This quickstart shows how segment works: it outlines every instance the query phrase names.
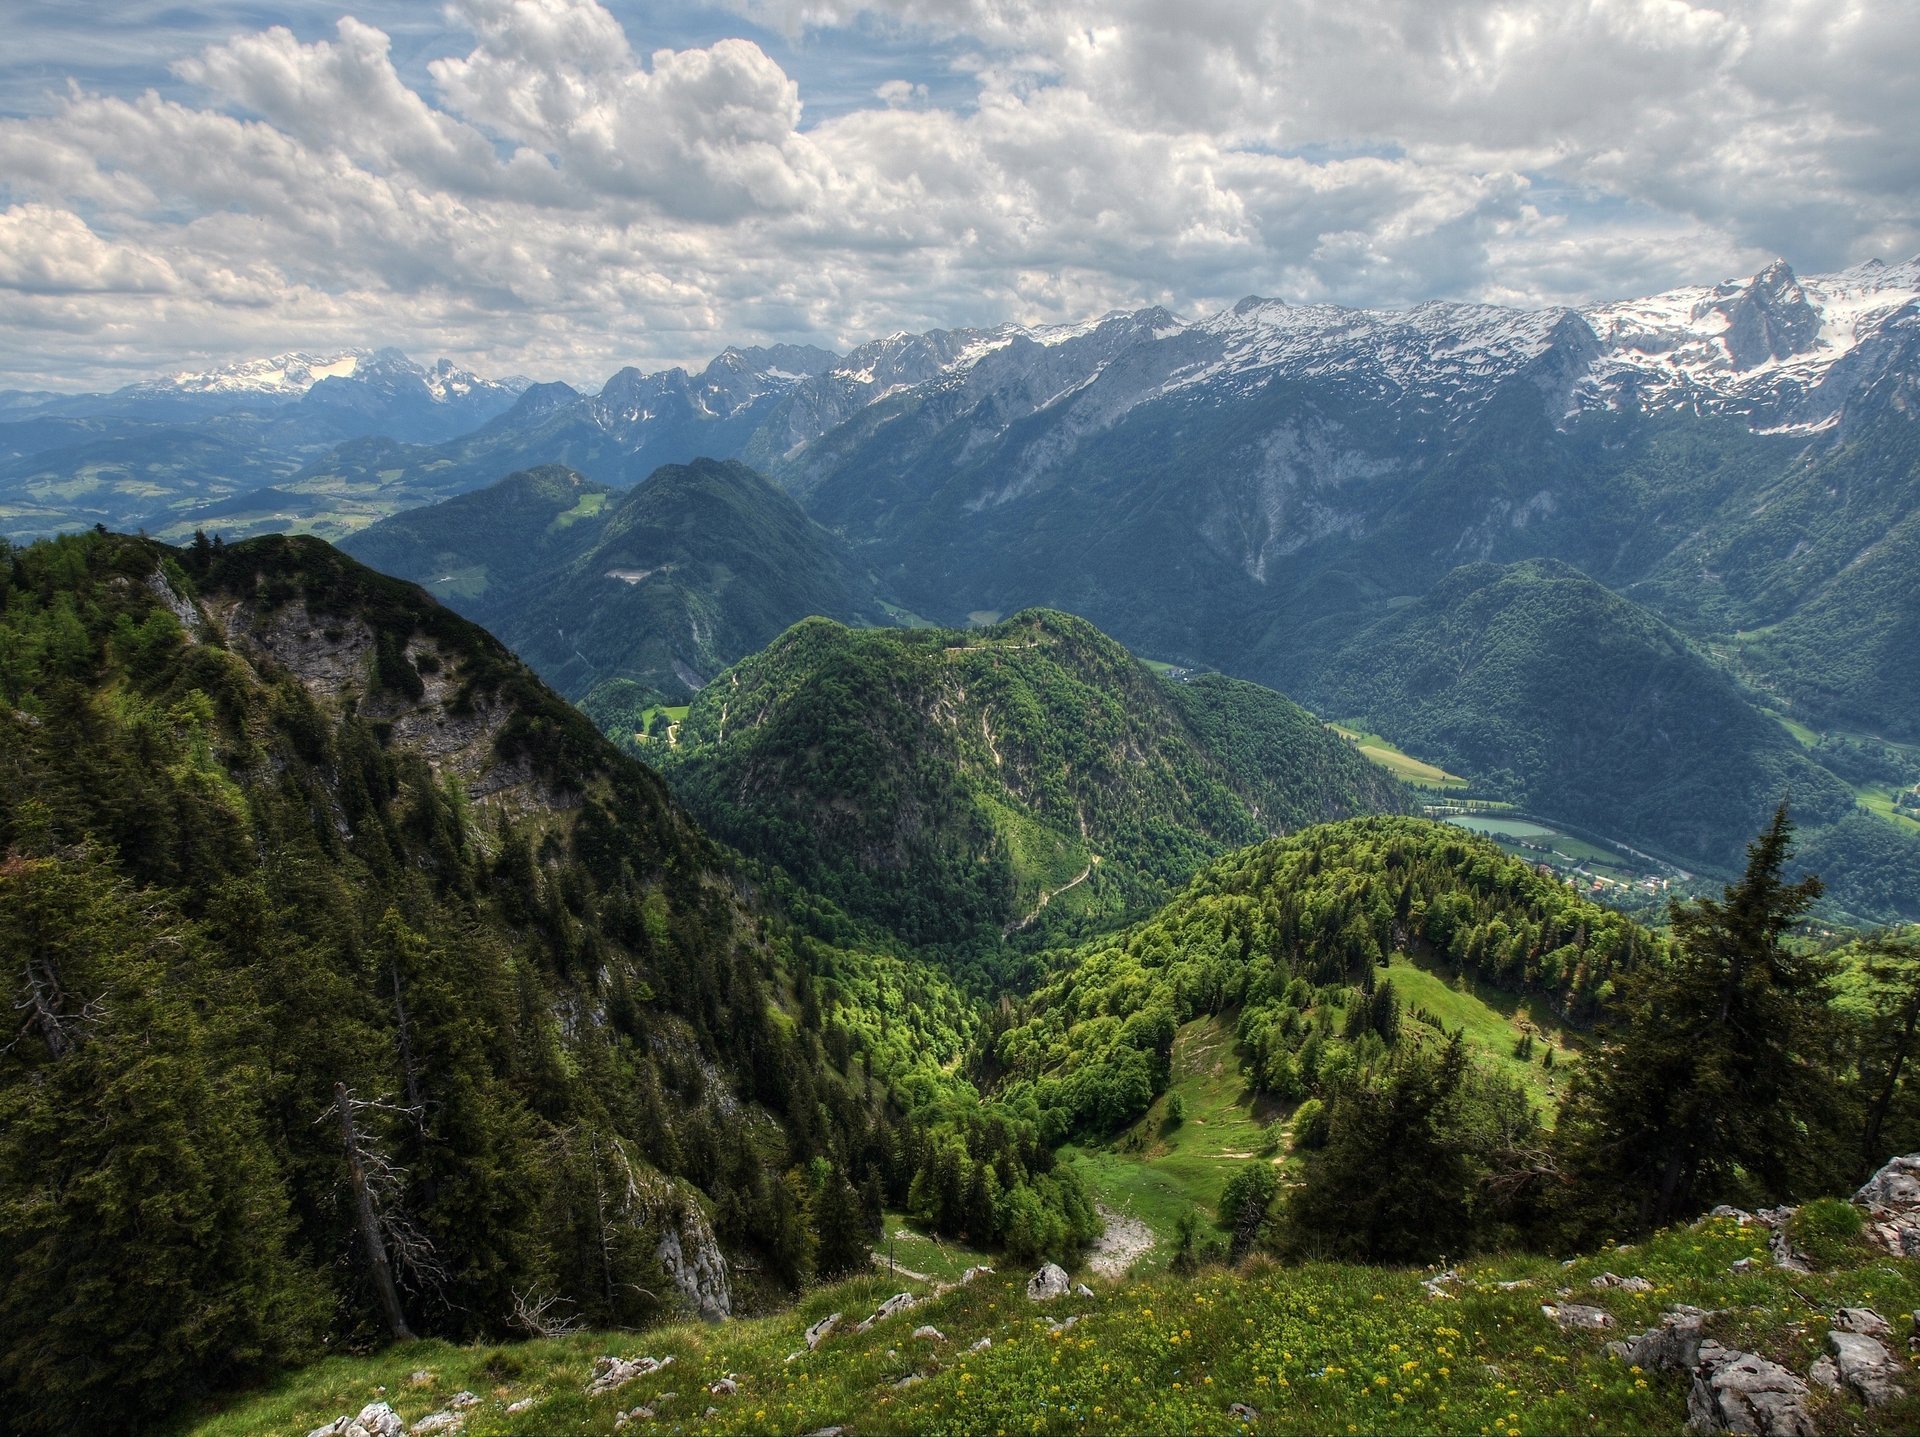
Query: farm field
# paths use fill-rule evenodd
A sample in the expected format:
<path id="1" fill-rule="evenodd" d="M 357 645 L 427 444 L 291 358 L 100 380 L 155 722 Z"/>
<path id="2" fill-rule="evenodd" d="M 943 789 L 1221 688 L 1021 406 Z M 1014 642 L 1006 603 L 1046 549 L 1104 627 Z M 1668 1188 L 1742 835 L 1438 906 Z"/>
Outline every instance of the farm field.
<path id="1" fill-rule="evenodd" d="M 1463 789 L 1469 786 L 1467 780 L 1440 767 L 1407 754 L 1382 736 L 1363 729 L 1353 721 L 1331 722 L 1327 725 L 1354 745 L 1362 755 L 1405 781 L 1420 787 L 1444 789 Z"/>

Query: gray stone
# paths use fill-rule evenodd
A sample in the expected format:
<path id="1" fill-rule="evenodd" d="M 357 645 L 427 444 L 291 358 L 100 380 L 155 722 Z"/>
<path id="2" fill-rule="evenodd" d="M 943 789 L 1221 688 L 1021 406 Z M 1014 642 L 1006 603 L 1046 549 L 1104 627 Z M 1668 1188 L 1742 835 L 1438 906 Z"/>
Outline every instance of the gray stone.
<path id="1" fill-rule="evenodd" d="M 1689 1426 L 1703 1432 L 1723 1430 L 1763 1437 L 1815 1437 L 1815 1428 L 1807 1407 L 1809 1388 L 1790 1371 L 1755 1354 L 1732 1351 L 1709 1338 L 1701 1344 L 1700 1360 L 1688 1398 Z"/>
<path id="2" fill-rule="evenodd" d="M 1047 1263 L 1035 1272 L 1026 1285 L 1026 1296 L 1033 1301 L 1045 1301 L 1065 1296 L 1071 1288 L 1067 1273 L 1056 1264 Z"/>
<path id="3" fill-rule="evenodd" d="M 843 1426 L 835 1425 L 815 1430 L 804 1437 L 844 1437 L 848 1430 Z"/>
<path id="4" fill-rule="evenodd" d="M 842 1319 L 842 1313 L 834 1312 L 806 1329 L 804 1337 L 806 1348 L 810 1351 L 816 1349 L 825 1338 L 829 1336 Z"/>
<path id="5" fill-rule="evenodd" d="M 1886 1338 L 1891 1336 L 1892 1329 L 1889 1323 L 1875 1311 L 1865 1308 L 1843 1307 L 1836 1311 L 1831 1326 L 1839 1331 L 1877 1338 Z"/>
<path id="6" fill-rule="evenodd" d="M 919 1384 L 925 1380 L 923 1376 L 917 1373 L 907 1375 L 897 1380 L 893 1385 L 896 1390 L 909 1388 Z"/>
<path id="7" fill-rule="evenodd" d="M 1893 1157 L 1857 1191 L 1852 1200 L 1867 1207 L 1897 1210 L 1920 1209 L 1920 1153 Z"/>
<path id="8" fill-rule="evenodd" d="M 1836 1392 L 1840 1386 L 1839 1368 L 1831 1355 L 1823 1354 L 1815 1360 L 1809 1371 L 1808 1382 Z"/>
<path id="9" fill-rule="evenodd" d="M 670 1356 L 664 1360 L 642 1357 L 626 1359 L 608 1355 L 595 1359 L 593 1374 L 587 1388 L 589 1395 L 599 1395 L 613 1390 L 641 1377 L 648 1376 L 671 1364 L 674 1359 Z"/>
<path id="10" fill-rule="evenodd" d="M 1691 1370 L 1698 1364 L 1705 1321 L 1718 1314 L 1683 1305 L 1664 1314 L 1659 1324 L 1623 1342 L 1612 1343 L 1609 1347 L 1622 1361 L 1649 1371 Z"/>
<path id="11" fill-rule="evenodd" d="M 640 1405 L 616 1415 L 614 1426 L 618 1429 L 634 1421 L 652 1420 L 655 1416 L 654 1410 L 644 1405 Z"/>
<path id="12" fill-rule="evenodd" d="M 738 1384 L 734 1377 L 730 1374 L 708 1385 L 708 1391 L 710 1395 L 735 1395 L 738 1391 Z"/>
<path id="13" fill-rule="evenodd" d="M 995 1271 L 992 1267 L 984 1265 L 975 1265 L 966 1269 L 959 1281 L 963 1285 L 972 1282 L 977 1276 L 990 1275 Z"/>
<path id="14" fill-rule="evenodd" d="M 1253 1423 L 1259 1420 L 1259 1412 L 1248 1404 L 1236 1402 L 1229 1406 L 1228 1415 L 1236 1421 L 1244 1423 Z"/>
<path id="15" fill-rule="evenodd" d="M 1730 1271 L 1737 1274 L 1747 1273 L 1756 1269 L 1759 1265 L 1758 1260 L 1752 1257 L 1744 1257 L 1737 1260 L 1731 1264 Z"/>
<path id="16" fill-rule="evenodd" d="M 532 1397 L 527 1397 L 512 1402 L 505 1409 L 507 1415 L 518 1415 L 530 1410 L 538 1403 L 539 1399 Z"/>
<path id="17" fill-rule="evenodd" d="M 924 1325 L 913 1330 L 912 1338 L 937 1342 L 946 1342 L 945 1335 L 936 1328 L 930 1325 Z"/>
<path id="18" fill-rule="evenodd" d="M 979 1352 L 989 1350 L 992 1345 L 991 1337 L 982 1337 L 972 1344 L 968 1350 L 971 1352 Z"/>
<path id="19" fill-rule="evenodd" d="M 1600 1331 L 1611 1327 L 1615 1324 L 1612 1316 L 1600 1308 L 1578 1304 L 1543 1304 L 1540 1311 L 1564 1330 Z"/>
<path id="20" fill-rule="evenodd" d="M 384 1401 L 365 1405 L 357 1415 L 337 1417 L 333 1422 L 309 1432 L 308 1437 L 405 1437 L 406 1427 L 399 1415 Z"/>
<path id="21" fill-rule="evenodd" d="M 463 1414 L 448 1410 L 442 1410 L 423 1417 L 412 1425 L 409 1430 L 413 1437 L 427 1437 L 427 1434 L 456 1431 L 465 1423 Z"/>
<path id="22" fill-rule="evenodd" d="M 1709 1217 L 1714 1218 L 1731 1218 L 1735 1220 L 1743 1227 L 1756 1221 L 1754 1214 L 1730 1205 L 1722 1204 L 1717 1206 L 1710 1212 Z"/>
<path id="23" fill-rule="evenodd" d="M 654 1254 L 665 1274 L 697 1314 L 708 1321 L 720 1321 L 731 1314 L 730 1284 L 727 1263 L 701 1207 L 688 1198 L 675 1220 L 669 1220 Z"/>
<path id="24" fill-rule="evenodd" d="M 1857 1333 L 1834 1330 L 1828 1332 L 1828 1344 L 1836 1363 L 1842 1384 L 1861 1398 L 1869 1406 L 1884 1405 L 1901 1395 L 1900 1366 L 1889 1350 L 1875 1338 Z"/>
<path id="25" fill-rule="evenodd" d="M 1590 1280 L 1590 1286 L 1597 1289 L 1606 1289 L 1610 1288 L 1633 1292 L 1647 1292 L 1652 1290 L 1653 1284 L 1648 1279 L 1639 1276 L 1623 1277 L 1611 1272 L 1607 1272 Z"/>
<path id="26" fill-rule="evenodd" d="M 1095 1296 L 1094 1292 L 1087 1286 L 1083 1283 L 1077 1283 L 1073 1289 L 1074 1295 L 1083 1298 L 1090 1299 Z"/>

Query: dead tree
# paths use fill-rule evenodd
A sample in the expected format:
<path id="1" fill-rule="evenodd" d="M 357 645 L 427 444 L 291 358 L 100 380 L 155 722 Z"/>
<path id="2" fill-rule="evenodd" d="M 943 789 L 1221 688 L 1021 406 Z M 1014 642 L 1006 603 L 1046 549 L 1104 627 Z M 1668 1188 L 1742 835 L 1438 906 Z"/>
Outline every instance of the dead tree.
<path id="1" fill-rule="evenodd" d="M 355 1099 L 344 1083 L 334 1085 L 335 1101 L 321 1117 L 338 1119 L 356 1226 L 387 1324 L 396 1341 L 412 1340 L 413 1335 L 406 1321 L 394 1272 L 396 1265 L 417 1281 L 435 1286 L 444 1275 L 430 1241 L 405 1218 L 398 1201 L 405 1174 L 388 1159 L 362 1117 L 369 1109 L 408 1115 L 408 1111 L 384 1103 Z"/>

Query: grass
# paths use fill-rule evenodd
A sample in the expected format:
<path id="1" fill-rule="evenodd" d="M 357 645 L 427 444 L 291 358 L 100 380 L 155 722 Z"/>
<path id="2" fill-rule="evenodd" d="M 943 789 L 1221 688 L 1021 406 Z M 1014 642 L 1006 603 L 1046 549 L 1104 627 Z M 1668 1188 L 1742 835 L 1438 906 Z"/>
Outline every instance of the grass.
<path id="1" fill-rule="evenodd" d="M 573 507 L 555 516 L 548 526 L 548 533 L 560 532 L 583 520 L 598 517 L 605 507 L 609 496 L 603 492 L 591 492 L 582 495 Z"/>
<path id="2" fill-rule="evenodd" d="M 1893 793 L 1884 786 L 1861 784 L 1850 784 L 1860 806 L 1877 816 L 1913 831 L 1920 831 L 1920 823 L 1909 814 L 1901 811 L 1895 806 Z"/>
<path id="3" fill-rule="evenodd" d="M 1285 1113 L 1283 1104 L 1253 1097 L 1242 1074 L 1230 1020 L 1210 1017 L 1187 1022 L 1176 1034 L 1171 1061 L 1171 1084 L 1143 1117 L 1104 1148 L 1069 1148 L 1062 1152 L 1097 1199 L 1115 1211 L 1138 1217 L 1156 1237 L 1156 1246 L 1142 1263 L 1141 1271 L 1162 1268 L 1170 1255 L 1174 1227 L 1183 1214 L 1197 1207 L 1210 1218 L 1236 1164 L 1262 1156 L 1269 1143 L 1268 1124 Z M 1178 1097 L 1185 1119 L 1176 1126 L 1168 1120 L 1172 1101 Z"/>
<path id="4" fill-rule="evenodd" d="M 1335 722 L 1326 725 L 1355 745 L 1362 756 L 1393 773 L 1397 777 L 1419 786 L 1443 789 L 1455 789 L 1469 787 L 1468 780 L 1435 765 L 1406 754 L 1384 737 L 1361 728 L 1352 722 Z"/>
<path id="5" fill-rule="evenodd" d="M 1824 1345 L 1828 1313 L 1843 1305 L 1870 1306 L 1896 1320 L 1891 1346 L 1903 1349 L 1920 1296 L 1920 1261 L 1860 1255 L 1833 1271 L 1797 1276 L 1766 1266 L 1764 1234 L 1721 1218 L 1563 1266 L 1548 1257 L 1506 1257 L 1463 1263 L 1444 1297 L 1428 1296 L 1419 1272 L 1323 1263 L 1283 1269 L 1257 1260 L 1242 1270 L 1136 1280 L 1038 1308 L 1023 1296 L 1024 1271 L 985 1276 L 857 1334 L 850 1324 L 903 1284 L 870 1276 L 810 1292 L 791 1311 L 712 1327 L 685 1323 L 648 1330 L 466 1348 L 428 1341 L 367 1356 L 329 1358 L 173 1429 L 181 1437 L 305 1432 L 369 1401 L 386 1400 L 411 1424 L 463 1389 L 479 1396 L 464 1435 L 610 1433 L 617 1414 L 644 1404 L 658 1415 L 629 1431 L 800 1434 L 839 1424 L 862 1436 L 965 1433 L 1452 1433 L 1517 1437 L 1584 1431 L 1629 1434 L 1679 1432 L 1686 1420 L 1687 1376 L 1638 1372 L 1605 1353 L 1606 1334 L 1562 1332 L 1540 1309 L 1560 1288 L 1614 1316 L 1617 1334 L 1639 1332 L 1678 1302 L 1716 1311 L 1709 1333 L 1804 1373 Z M 1920 1395 L 1875 1410 L 1815 1387 L 1810 1400 L 1818 1430 L 1892 1433 L 1920 1429 Z M 673 1357 L 666 1369 L 595 1398 L 583 1391 L 598 1355 Z M 801 1341 L 807 1325 L 836 1310 L 847 1320 L 812 1353 Z M 1649 1279 L 1647 1294 L 1588 1285 L 1604 1271 Z M 738 1391 L 710 1395 L 708 1385 L 731 1373 Z M 1240 1424 L 1227 1408 L 1247 1403 L 1258 1416 Z M 912 1338 L 920 1324 L 936 1327 L 944 1341 Z M 512 1418 L 505 1405 L 529 1397 L 536 1405 Z M 1736 1275 L 1732 1263 L 1752 1256 L 1760 1265 Z M 1064 1332 L 1047 1319 L 1079 1316 Z"/>
<path id="6" fill-rule="evenodd" d="M 958 1242 L 923 1233 L 915 1229 L 907 1215 L 888 1211 L 884 1216 L 885 1237 L 877 1250 L 877 1254 L 889 1254 L 898 1267 L 941 1282 L 958 1282 L 967 1269 L 979 1265 L 993 1266 L 1001 1260 L 994 1255 Z"/>
<path id="7" fill-rule="evenodd" d="M 1450 978 L 1396 954 L 1388 972 L 1404 1008 L 1403 1026 L 1411 1020 L 1412 1009 L 1424 1008 L 1442 1022 L 1449 1033 L 1464 1028 L 1469 1043 L 1480 1051 L 1484 1062 L 1524 1083 L 1536 1106 L 1551 1115 L 1573 1066 L 1567 1061 L 1579 1040 L 1543 1009 L 1537 1016 L 1528 1002 L 1459 976 Z M 1528 1028 L 1536 1034 L 1535 1054 L 1529 1061 L 1514 1057 L 1515 1046 Z M 1549 1040 L 1557 1051 L 1553 1070 L 1543 1068 L 1544 1049 Z"/>

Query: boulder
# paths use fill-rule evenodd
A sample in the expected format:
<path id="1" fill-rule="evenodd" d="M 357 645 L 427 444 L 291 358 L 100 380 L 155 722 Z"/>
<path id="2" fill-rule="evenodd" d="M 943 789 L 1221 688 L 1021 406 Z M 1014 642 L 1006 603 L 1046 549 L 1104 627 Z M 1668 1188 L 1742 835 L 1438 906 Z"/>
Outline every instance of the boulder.
<path id="1" fill-rule="evenodd" d="M 1093 1291 L 1083 1283 L 1076 1283 L 1073 1290 L 1075 1296 L 1087 1299 L 1092 1299 L 1095 1295 Z"/>
<path id="2" fill-rule="evenodd" d="M 365 1405 L 356 1416 L 341 1415 L 332 1422 L 309 1433 L 307 1437 L 405 1437 L 406 1427 L 399 1415 L 384 1401 Z"/>
<path id="3" fill-rule="evenodd" d="M 428 1437 L 428 1434 L 457 1431 L 463 1424 L 465 1419 L 462 1413 L 449 1410 L 441 1410 L 423 1417 L 412 1425 L 409 1430 L 413 1437 Z"/>
<path id="4" fill-rule="evenodd" d="M 911 1336 L 915 1339 L 937 1342 L 946 1342 L 945 1335 L 936 1328 L 930 1325 L 924 1325 L 915 1329 Z"/>
<path id="5" fill-rule="evenodd" d="M 658 1371 L 671 1364 L 674 1359 L 670 1356 L 664 1360 L 642 1357 L 626 1359 L 608 1355 L 596 1359 L 587 1391 L 589 1395 L 599 1395 L 616 1389 L 632 1381 Z"/>
<path id="6" fill-rule="evenodd" d="M 519 1415 L 532 1409 L 537 1403 L 539 1399 L 532 1397 L 527 1397 L 515 1401 L 507 1405 L 505 1411 L 507 1415 Z"/>
<path id="7" fill-rule="evenodd" d="M 733 1375 L 729 1374 L 708 1385 L 709 1395 L 735 1395 L 738 1391 L 738 1384 Z"/>
<path id="8" fill-rule="evenodd" d="M 982 1337 L 969 1347 L 969 1352 L 979 1352 L 988 1350 L 992 1347 L 991 1337 Z"/>
<path id="9" fill-rule="evenodd" d="M 664 1273 L 696 1314 L 708 1321 L 718 1322 L 731 1315 L 731 1298 L 728 1265 L 699 1203 L 687 1199 L 674 1220 L 668 1221 L 654 1255 Z"/>
<path id="10" fill-rule="evenodd" d="M 1689 1425 L 1698 1431 L 1732 1431 L 1762 1437 L 1815 1437 L 1815 1428 L 1807 1407 L 1808 1385 L 1786 1369 L 1755 1354 L 1733 1351 L 1708 1338 L 1701 1346 L 1699 1362 L 1688 1398 Z"/>
<path id="11" fill-rule="evenodd" d="M 1070 1281 L 1066 1272 L 1055 1263 L 1047 1263 L 1035 1272 L 1026 1285 L 1026 1296 L 1033 1301 L 1046 1301 L 1064 1296 L 1070 1291 Z"/>
<path id="12" fill-rule="evenodd" d="M 1878 1339 L 1890 1337 L 1892 1330 L 1889 1322 L 1872 1309 L 1843 1307 L 1836 1311 L 1831 1326 L 1839 1331 L 1858 1334 Z"/>
<path id="13" fill-rule="evenodd" d="M 656 1413 L 644 1404 L 616 1414 L 614 1425 L 616 1430 L 624 1427 L 631 1422 L 652 1420 Z"/>
<path id="14" fill-rule="evenodd" d="M 1251 1423 L 1259 1421 L 1259 1412 L 1248 1404 L 1236 1402 L 1231 1404 L 1228 1409 L 1228 1415 L 1237 1422 L 1246 1423 Z"/>
<path id="15" fill-rule="evenodd" d="M 806 1348 L 810 1351 L 816 1349 L 823 1340 L 832 1333 L 842 1319 L 842 1313 L 834 1312 L 806 1329 L 804 1336 Z"/>
<path id="16" fill-rule="evenodd" d="M 959 1280 L 961 1285 L 968 1284 L 980 1276 L 990 1275 L 995 1271 L 992 1267 L 984 1265 L 975 1265 L 966 1269 Z"/>
<path id="17" fill-rule="evenodd" d="M 1832 1391 L 1839 1391 L 1840 1381 L 1838 1366 L 1831 1355 L 1823 1354 L 1815 1360 L 1810 1368 L 1808 1376 L 1809 1382 Z"/>
<path id="18" fill-rule="evenodd" d="M 1658 1325 L 1624 1341 L 1609 1344 L 1609 1351 L 1622 1361 L 1649 1371 L 1691 1370 L 1697 1366 L 1704 1337 L 1703 1327 L 1707 1320 L 1719 1314 L 1688 1306 L 1681 1306 L 1667 1312 Z"/>
<path id="19" fill-rule="evenodd" d="M 1756 1221 L 1754 1214 L 1727 1204 L 1722 1204 L 1715 1207 L 1708 1215 L 1712 1218 L 1733 1218 L 1740 1226 L 1747 1226 Z"/>
<path id="20" fill-rule="evenodd" d="M 1570 1303 L 1543 1304 L 1540 1311 L 1564 1330 L 1600 1331 L 1612 1327 L 1615 1319 L 1601 1308 Z"/>
<path id="21" fill-rule="evenodd" d="M 892 1384 L 896 1390 L 906 1389 L 919 1384 L 925 1380 L 922 1375 L 916 1373 L 904 1376 Z"/>
<path id="22" fill-rule="evenodd" d="M 1833 1330 L 1828 1332 L 1828 1345 L 1836 1364 L 1842 1385 L 1856 1394 L 1869 1406 L 1881 1406 L 1900 1396 L 1903 1390 L 1899 1382 L 1900 1365 L 1886 1346 L 1875 1338 L 1858 1333 Z"/>

